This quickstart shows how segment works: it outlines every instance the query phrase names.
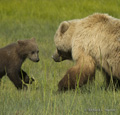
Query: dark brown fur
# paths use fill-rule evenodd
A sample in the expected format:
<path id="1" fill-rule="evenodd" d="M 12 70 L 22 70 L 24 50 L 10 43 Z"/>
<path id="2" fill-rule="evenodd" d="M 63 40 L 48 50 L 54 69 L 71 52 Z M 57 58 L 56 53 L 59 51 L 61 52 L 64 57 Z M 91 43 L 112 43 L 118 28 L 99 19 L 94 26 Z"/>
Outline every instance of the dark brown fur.
<path id="1" fill-rule="evenodd" d="M 85 59 L 87 60 L 83 60 L 84 58 L 79 61 L 78 61 L 76 65 L 69 69 L 62 79 L 60 81 L 58 85 L 58 89 L 59 91 L 64 90 L 64 91 L 70 89 L 75 89 L 77 86 L 80 87 L 87 83 L 89 81 L 87 80 L 92 81 L 94 79 L 95 75 L 95 67 L 94 62 L 91 57 L 88 56 L 87 58 L 87 55 Z M 88 59 L 89 57 L 89 61 Z M 82 60 L 84 61 L 81 61 Z"/>
<path id="2" fill-rule="evenodd" d="M 0 49 L 0 80 L 6 73 L 9 78 L 14 84 L 17 88 L 17 89 L 21 89 L 25 87 L 27 88 L 27 87 L 24 83 L 23 85 L 22 78 L 25 83 L 32 83 L 33 80 L 34 82 L 34 79 L 32 78 L 30 79 L 26 72 L 21 69 L 22 64 L 25 60 L 27 58 L 31 58 L 27 56 L 30 54 L 33 49 L 36 50 L 37 48 L 36 49 L 37 44 L 36 44 L 34 39 L 29 39 L 31 40 L 26 40 L 18 41 L 18 43 L 14 43 L 9 45 L 5 47 Z M 37 56 L 36 62 L 40 60 L 39 59 Z M 32 60 L 35 61 L 35 60 L 36 59 Z"/>

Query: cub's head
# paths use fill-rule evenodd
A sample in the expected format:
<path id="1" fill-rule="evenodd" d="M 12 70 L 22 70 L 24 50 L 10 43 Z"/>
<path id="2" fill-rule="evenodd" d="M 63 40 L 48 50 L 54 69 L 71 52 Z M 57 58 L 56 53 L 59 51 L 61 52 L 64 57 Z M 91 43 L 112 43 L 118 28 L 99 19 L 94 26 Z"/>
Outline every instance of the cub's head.
<path id="1" fill-rule="evenodd" d="M 71 51 L 72 48 L 71 47 L 72 36 L 73 32 L 72 31 L 72 27 L 70 23 L 70 22 L 65 21 L 61 23 L 56 32 L 54 37 L 54 41 L 56 48 L 56 50 L 52 57 L 54 60 L 54 61 L 59 62 L 67 59 L 72 60 L 72 56 Z"/>
<path id="2" fill-rule="evenodd" d="M 25 40 L 19 40 L 18 43 L 19 47 L 18 51 L 19 55 L 25 58 L 29 58 L 30 60 L 34 62 L 38 62 L 39 60 L 39 50 L 37 44 L 35 40 L 35 38 L 31 38 L 33 39 Z"/>

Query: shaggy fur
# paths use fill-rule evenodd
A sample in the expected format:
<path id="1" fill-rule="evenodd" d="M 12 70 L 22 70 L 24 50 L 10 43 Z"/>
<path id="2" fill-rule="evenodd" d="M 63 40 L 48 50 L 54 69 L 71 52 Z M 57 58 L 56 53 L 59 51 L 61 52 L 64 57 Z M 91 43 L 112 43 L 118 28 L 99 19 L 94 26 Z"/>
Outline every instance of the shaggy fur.
<path id="1" fill-rule="evenodd" d="M 39 51 L 36 43 L 34 37 L 33 39 L 27 40 L 20 40 L 16 43 L 11 44 L 5 47 L 0 49 L 0 80 L 6 73 L 9 78 L 14 84 L 18 89 L 21 89 L 25 87 L 25 88 L 28 87 L 24 84 L 23 84 L 22 80 L 26 83 L 32 83 L 33 80 L 34 82 L 34 79 L 33 78 L 29 78 L 29 77 L 26 72 L 21 69 L 22 63 L 26 60 L 24 59 L 28 58 L 33 61 L 36 62 L 40 61 L 39 60 L 38 51 Z"/>
<path id="2" fill-rule="evenodd" d="M 82 75 L 81 73 L 80 78 L 80 79 L 79 83 L 81 87 L 89 77 L 90 80 L 92 75 L 94 78 L 95 66 L 102 67 L 105 73 L 106 71 L 107 75 L 107 80 L 106 80 L 109 86 L 110 78 L 111 74 L 112 75 L 114 80 L 115 79 L 120 80 L 120 20 L 105 14 L 96 13 L 85 18 L 76 20 L 66 21 L 62 22 L 59 27 L 54 37 L 54 41 L 57 49 L 58 50 L 62 52 L 71 52 L 72 60 L 76 62 L 77 64 L 78 65 L 68 70 L 64 77 L 59 83 L 58 87 L 60 88 L 58 89 L 64 89 L 64 87 L 66 87 L 65 89 L 68 89 L 68 81 L 67 77 L 69 76 L 70 84 L 69 88 L 70 87 L 74 88 L 76 85 L 76 76 L 77 74 L 77 77 L 81 70 L 81 66 L 83 65 Z M 53 59 L 55 60 L 55 55 L 53 55 Z M 57 52 L 58 57 L 60 57 L 59 53 Z M 69 60 L 69 57 L 65 58 Z M 61 61 L 63 60 L 59 60 L 59 62 Z"/>

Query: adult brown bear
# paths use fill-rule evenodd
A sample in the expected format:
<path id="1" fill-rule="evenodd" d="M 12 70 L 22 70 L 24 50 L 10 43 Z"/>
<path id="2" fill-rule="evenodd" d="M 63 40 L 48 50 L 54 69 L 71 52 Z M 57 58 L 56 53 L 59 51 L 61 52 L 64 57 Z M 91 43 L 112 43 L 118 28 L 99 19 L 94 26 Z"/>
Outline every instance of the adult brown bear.
<path id="1" fill-rule="evenodd" d="M 33 83 L 31 82 L 35 80 L 33 78 L 29 78 L 29 77 L 26 72 L 21 69 L 22 63 L 26 60 L 24 59 L 28 58 L 33 61 L 36 62 L 40 61 L 39 60 L 39 55 L 38 57 L 39 50 L 34 38 L 33 38 L 29 40 L 20 40 L 16 43 L 11 43 L 13 44 L 7 45 L 7 46 L 0 49 L 0 80 L 6 73 L 9 78 L 14 84 L 17 88 L 18 89 L 27 88 L 27 87 L 24 83 L 23 85 L 22 78 L 25 83 Z"/>
<path id="2" fill-rule="evenodd" d="M 72 60 L 76 62 L 76 65 L 69 69 L 63 78 L 59 83 L 58 86 L 59 90 L 66 90 L 69 88 L 67 87 L 75 89 L 77 84 L 78 84 L 80 88 L 83 84 L 87 83 L 88 79 L 90 80 L 94 79 L 95 73 L 95 66 L 102 67 L 103 69 L 106 73 L 106 77 L 107 85 L 109 85 L 110 81 L 110 76 L 112 76 L 113 80 L 115 83 L 117 79 L 119 84 L 120 82 L 120 20 L 106 14 L 96 13 L 94 14 L 89 16 L 85 18 L 76 20 L 65 21 L 61 23 L 54 37 L 54 40 L 57 50 L 53 56 L 53 59 L 57 62 L 64 61 L 62 60 L 68 59 Z"/>

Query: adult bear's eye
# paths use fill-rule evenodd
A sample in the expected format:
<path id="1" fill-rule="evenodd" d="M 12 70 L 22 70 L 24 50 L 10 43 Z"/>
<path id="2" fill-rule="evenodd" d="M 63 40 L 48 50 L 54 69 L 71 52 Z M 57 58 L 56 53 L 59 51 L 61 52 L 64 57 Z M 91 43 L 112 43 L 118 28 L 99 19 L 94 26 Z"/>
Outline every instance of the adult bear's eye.
<path id="1" fill-rule="evenodd" d="M 61 51 L 58 49 L 57 50 L 59 55 L 62 55 Z"/>

